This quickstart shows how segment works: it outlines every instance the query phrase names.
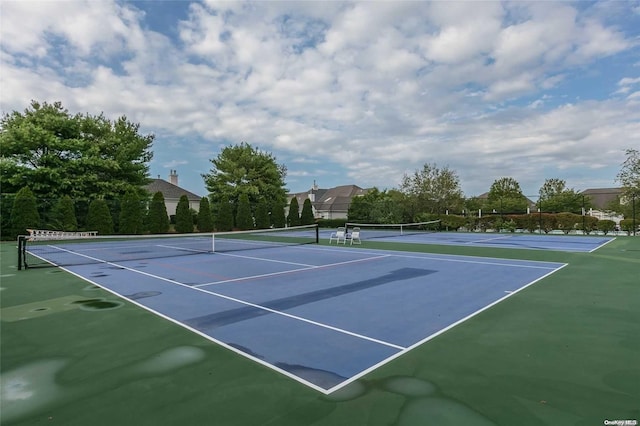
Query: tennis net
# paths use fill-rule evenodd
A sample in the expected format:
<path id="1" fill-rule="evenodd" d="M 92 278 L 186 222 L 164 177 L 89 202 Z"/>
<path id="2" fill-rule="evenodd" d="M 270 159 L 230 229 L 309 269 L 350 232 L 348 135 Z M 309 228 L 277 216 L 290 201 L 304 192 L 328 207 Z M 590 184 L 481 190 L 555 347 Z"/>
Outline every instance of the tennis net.
<path id="1" fill-rule="evenodd" d="M 159 258 L 165 258 L 189 255 L 273 248 L 295 245 L 318 243 L 318 225 L 307 225 L 305 226 L 245 231 L 206 233 L 117 236 L 80 236 L 66 235 L 62 237 L 30 236 L 22 236 L 18 238 L 18 269 L 47 266 L 67 266 L 109 262 L 114 263 Z"/>
<path id="2" fill-rule="evenodd" d="M 397 224 L 376 224 L 354 223 L 348 222 L 346 225 L 347 233 L 350 234 L 354 229 L 359 228 L 361 239 L 384 238 L 420 234 L 424 234 L 436 232 L 440 230 L 440 220 L 433 220 L 433 221 Z"/>

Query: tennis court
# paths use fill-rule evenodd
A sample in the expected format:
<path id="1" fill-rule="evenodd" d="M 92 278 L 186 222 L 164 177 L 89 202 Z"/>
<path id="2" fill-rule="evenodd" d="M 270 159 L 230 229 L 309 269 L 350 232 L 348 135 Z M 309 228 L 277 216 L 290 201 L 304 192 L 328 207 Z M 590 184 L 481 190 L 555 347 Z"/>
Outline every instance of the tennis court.
<path id="1" fill-rule="evenodd" d="M 399 225 L 366 225 L 350 224 L 348 229 L 353 229 L 354 225 L 360 227 L 360 240 L 368 240 L 422 244 L 429 244 L 486 247 L 518 249 L 550 250 L 572 252 L 592 252 L 612 241 L 614 237 L 603 236 L 573 235 L 545 235 L 526 233 L 515 233 L 473 232 L 434 232 L 416 225 L 421 224 Z M 425 222 L 425 224 L 432 224 L 440 221 Z M 329 239 L 329 233 L 324 236 Z"/>
<path id="2" fill-rule="evenodd" d="M 51 240 L 31 250 L 44 260 L 67 265 L 64 269 L 84 279 L 257 362 L 267 366 L 324 393 L 331 393 L 377 367 L 563 267 L 560 263 L 538 262 L 396 252 L 269 243 L 268 248 L 247 239 L 231 241 L 235 244 L 227 250 L 203 253 L 196 249 L 213 244 L 205 236 L 183 238 L 141 239 L 66 243 Z M 164 252 L 180 247 L 179 256 Z"/>
<path id="3" fill-rule="evenodd" d="M 364 240 L 360 246 L 329 245 L 323 234 L 319 244 L 303 244 L 310 236 L 302 231 L 291 244 L 281 241 L 259 241 L 268 248 L 252 247 L 253 242 L 241 238 L 227 248 L 224 242 L 196 236 L 188 241 L 155 238 L 131 245 L 116 238 L 103 245 L 47 243 L 26 248 L 65 266 L 61 268 L 36 268 L 37 258 L 29 257 L 29 270 L 16 271 L 16 243 L 0 244 L 2 324 L 2 425 L 54 423 L 69 425 L 155 424 L 304 425 L 545 424 L 601 424 L 606 419 L 637 419 L 640 313 L 638 286 L 640 239 L 616 238 L 595 251 L 509 250 L 470 245 L 402 244 L 411 235 L 389 242 Z"/>

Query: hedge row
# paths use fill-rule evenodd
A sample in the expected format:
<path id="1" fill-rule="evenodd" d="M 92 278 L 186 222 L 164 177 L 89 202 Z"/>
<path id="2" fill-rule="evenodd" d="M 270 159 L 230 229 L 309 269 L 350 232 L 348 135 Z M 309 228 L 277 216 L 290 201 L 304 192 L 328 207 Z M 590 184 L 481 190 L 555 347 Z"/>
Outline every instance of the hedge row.
<path id="1" fill-rule="evenodd" d="M 606 234 L 615 230 L 617 224 L 611 220 L 600 220 L 595 217 L 569 213 L 552 214 L 548 213 L 537 213 L 535 214 L 507 215 L 491 215 L 480 217 L 473 217 L 453 215 L 441 216 L 441 229 L 455 231 L 463 228 L 469 231 L 479 231 L 484 232 L 490 229 L 494 230 L 515 232 L 517 230 L 525 230 L 531 232 L 542 230 L 545 234 L 555 230 L 560 230 L 567 234 L 572 231 L 580 230 L 586 234 L 596 231 Z M 631 233 L 633 229 L 633 220 L 622 220 L 621 225 L 621 230 Z"/>

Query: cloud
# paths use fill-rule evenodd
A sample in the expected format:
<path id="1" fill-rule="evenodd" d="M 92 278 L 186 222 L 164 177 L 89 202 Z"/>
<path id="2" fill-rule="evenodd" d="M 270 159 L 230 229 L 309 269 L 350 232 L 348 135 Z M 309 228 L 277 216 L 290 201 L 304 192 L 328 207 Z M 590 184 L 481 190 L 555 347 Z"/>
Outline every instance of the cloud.
<path id="1" fill-rule="evenodd" d="M 637 32 L 625 31 L 623 9 L 609 14 L 597 5 L 527 2 L 230 2 L 174 3 L 185 10 L 164 29 L 149 24 L 148 4 L 74 0 L 66 2 L 43 2 L 35 9 L 29 1 L 2 3 L 2 112 L 24 109 L 30 99 L 60 101 L 72 111 L 104 112 L 109 117 L 124 115 L 158 136 L 154 145 L 159 165 L 177 168 L 183 162 L 196 170 L 205 170 L 222 145 L 246 141 L 291 160 L 290 178 L 320 177 L 368 186 L 395 187 L 404 173 L 429 162 L 452 166 L 475 193 L 497 174 L 522 176 L 533 186 L 541 174 L 601 164 L 618 164 L 622 146 L 636 143 L 638 98 L 632 64 L 598 82 L 614 96 L 558 104 L 563 95 L 582 96 L 573 86 L 577 77 L 603 58 L 637 53 Z M 306 169 L 317 161 L 324 168 Z M 615 6 L 629 11 L 623 3 Z"/>

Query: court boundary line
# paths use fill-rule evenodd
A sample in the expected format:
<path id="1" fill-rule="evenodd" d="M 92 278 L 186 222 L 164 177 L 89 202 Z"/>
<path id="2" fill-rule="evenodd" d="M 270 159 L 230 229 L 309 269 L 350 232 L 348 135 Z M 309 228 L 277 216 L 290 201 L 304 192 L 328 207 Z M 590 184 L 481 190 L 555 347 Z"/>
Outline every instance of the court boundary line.
<path id="1" fill-rule="evenodd" d="M 489 265 L 531 267 L 538 269 L 552 269 L 547 273 L 525 285 L 501 297 L 472 313 L 407 347 L 397 345 L 304 318 L 214 292 L 199 288 L 122 265 L 114 262 L 106 261 L 58 247 L 52 246 L 53 248 L 96 261 L 100 264 L 112 265 L 125 270 L 191 289 L 244 305 L 250 306 L 317 326 L 396 349 L 396 353 L 350 377 L 332 388 L 325 389 L 298 376 L 240 350 L 200 331 L 127 297 L 67 268 L 50 263 L 71 274 L 125 300 L 175 324 L 195 333 L 242 356 L 280 373 L 321 393 L 328 395 L 341 389 L 366 375 L 468 320 L 567 266 L 568 263 L 555 262 L 559 266 L 555 268 L 538 266 L 504 264 L 492 262 L 477 262 L 465 260 L 448 258 L 445 256 L 461 257 L 472 257 L 476 256 L 441 255 L 445 258 L 426 256 L 388 254 L 375 257 L 356 260 L 361 261 L 387 257 L 399 257 L 464 262 Z M 352 252 L 364 254 L 376 254 L 370 252 L 387 252 L 386 250 L 368 249 L 370 251 L 356 250 Z M 313 248 L 317 250 L 324 250 L 338 252 L 344 249 L 322 248 Z M 519 260 L 514 260 L 520 262 L 533 262 L 553 264 L 554 262 Z M 400 253 L 413 253 L 400 251 Z M 489 259 L 501 259 L 497 258 L 485 258 Z"/>
<path id="2" fill-rule="evenodd" d="M 559 262 L 519 259 L 511 259 L 483 256 L 461 255 L 438 254 L 397 250 L 373 249 L 375 248 L 365 249 L 353 249 L 348 246 L 345 248 L 315 247 L 305 247 L 304 250 L 315 250 L 337 252 L 341 252 L 346 249 L 354 253 L 374 255 L 377 253 L 386 253 L 390 256 L 394 257 L 423 259 L 465 263 L 482 264 L 510 267 L 519 267 L 541 269 L 555 269 L 551 266 L 543 266 L 509 263 L 500 263 L 500 261 L 524 262 L 534 264 L 538 263 L 541 264 L 562 265 L 564 262 Z M 490 259 L 496 262 L 488 262 L 469 260 L 467 259 Z"/>
<path id="3" fill-rule="evenodd" d="M 192 287 L 201 287 L 226 283 L 231 282 L 235 282 L 254 279 L 300 272 L 340 266 L 354 263 L 363 262 L 390 257 L 390 255 L 381 255 L 372 257 L 328 264 L 322 265 L 309 265 L 308 267 L 304 268 L 268 273 L 251 276 L 241 277 L 206 283 L 195 285 Z M 238 256 L 234 256 L 237 257 L 246 258 L 254 260 L 263 260 L 267 261 L 270 259 L 265 259 L 252 257 Z M 303 264 L 291 263 L 293 265 L 301 265 Z M 289 262 L 278 261 L 281 263 L 287 263 Z"/>
<path id="4" fill-rule="evenodd" d="M 129 302 L 155 315 L 189 331 L 194 333 L 235 353 L 281 374 L 328 396 L 327 390 L 298 376 L 250 354 L 242 351 L 224 342 L 206 334 L 180 321 L 153 309 L 125 296 L 114 290 L 108 288 L 80 274 L 70 270 L 65 267 L 58 267 L 61 269 L 83 280 L 100 288 L 105 291 Z M 119 267 L 121 265 L 114 265 Z"/>
<path id="5" fill-rule="evenodd" d="M 397 353 L 351 377 L 343 382 L 329 389 L 327 395 L 337 391 L 390 362 L 406 354 L 412 350 L 435 338 L 461 324 L 485 311 L 542 280 L 569 265 L 567 262 L 556 269 L 548 272 L 548 273 L 513 291 L 496 300 L 476 311 L 460 319 L 440 330 L 409 346 L 403 350 Z"/>
<path id="6" fill-rule="evenodd" d="M 444 240 L 425 238 L 423 239 L 411 238 L 411 236 L 391 235 L 387 237 L 382 237 L 365 239 L 362 241 L 377 241 L 391 243 L 398 243 L 432 245 L 454 246 L 463 247 L 477 245 L 476 247 L 483 248 L 506 249 L 531 250 L 542 251 L 555 251 L 569 253 L 591 253 L 614 240 L 619 236 L 597 235 L 564 235 L 526 234 L 526 237 L 543 238 L 551 237 L 555 236 L 561 238 L 569 237 L 586 238 L 600 238 L 609 240 L 601 244 L 590 250 L 582 250 L 578 248 L 569 248 L 555 247 L 543 248 L 531 246 L 521 246 L 517 245 L 501 247 L 500 246 L 486 245 L 481 244 L 482 241 L 489 241 L 497 239 L 508 239 L 522 236 L 522 234 L 516 233 L 475 241 L 473 240 L 459 243 L 451 242 Z M 456 232 L 445 232 L 437 233 L 414 234 L 422 237 L 433 235 L 437 236 L 444 234 L 456 235 Z M 471 235 L 474 233 L 459 233 L 462 235 Z"/>
<path id="7" fill-rule="evenodd" d="M 587 253 L 592 253 L 607 245 L 617 239 L 617 237 L 612 237 L 611 239 L 600 245 L 596 247 Z"/>
<path id="8" fill-rule="evenodd" d="M 362 339 L 397 349 L 404 349 L 405 347 L 388 342 L 363 335 L 308 319 L 276 310 L 254 303 L 215 292 L 199 288 L 168 278 L 163 277 L 129 267 L 114 262 L 102 261 L 100 263 L 112 265 L 125 270 L 147 276 L 151 278 L 163 281 L 189 289 L 202 292 L 224 299 L 248 306 L 263 310 L 279 315 L 311 324 Z M 72 252 L 71 253 L 94 260 L 98 259 Z M 62 251 L 68 251 L 57 247 L 56 248 Z M 125 299 L 129 300 L 127 297 L 123 296 Z"/>

